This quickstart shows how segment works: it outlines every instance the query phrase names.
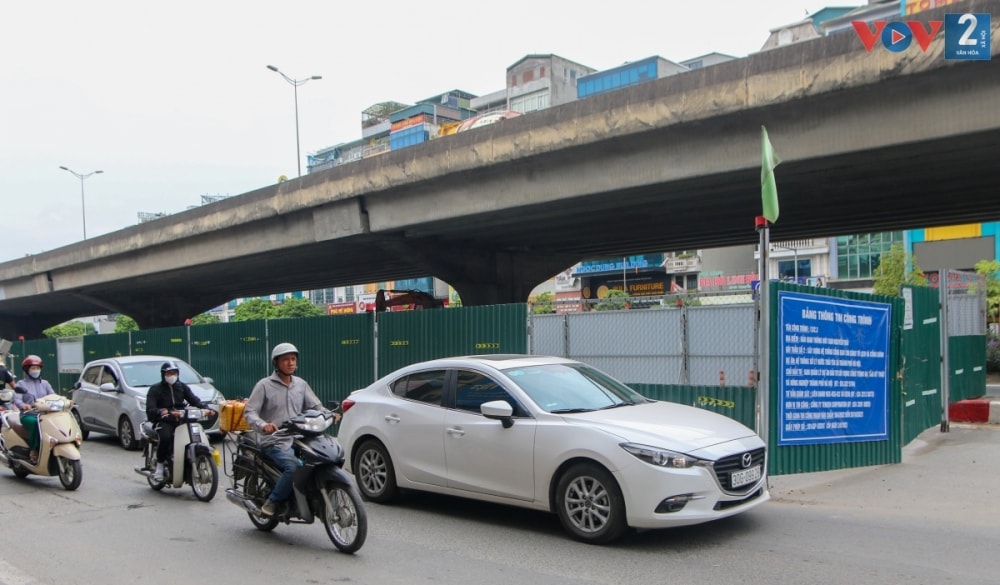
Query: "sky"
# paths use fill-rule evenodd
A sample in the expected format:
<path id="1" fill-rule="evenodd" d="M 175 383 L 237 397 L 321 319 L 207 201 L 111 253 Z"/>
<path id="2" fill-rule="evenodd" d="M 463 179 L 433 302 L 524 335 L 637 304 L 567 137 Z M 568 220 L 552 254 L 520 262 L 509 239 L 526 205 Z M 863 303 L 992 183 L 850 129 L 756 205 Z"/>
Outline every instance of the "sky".
<path id="1" fill-rule="evenodd" d="M 382 101 L 415 102 L 456 88 L 479 96 L 504 89 L 506 68 L 529 53 L 553 54 L 601 70 L 654 55 L 679 62 L 714 51 L 740 57 L 759 51 L 773 28 L 795 22 L 827 6 L 859 6 L 863 0 L 832 2 L 801 0 L 619 0 L 613 3 L 511 0 L 488 7 L 480 3 L 368 2 L 295 0 L 280 2 L 205 0 L 162 3 L 110 0 L 51 0 L 47 2 L 4 2 L 0 8 L 0 53 L 5 57 L 0 72 L 0 215 L 7 229 L 0 248 L 0 263 L 58 248 L 91 238 L 137 224 L 139 213 L 175 213 L 200 204 L 203 195 L 239 195 L 296 175 L 295 88 L 265 66 L 273 65 L 294 79 L 322 76 L 297 88 L 302 173 L 306 173 L 306 154 L 361 137 L 361 111 Z M 81 180 L 60 166 L 82 174 L 104 171 Z"/>

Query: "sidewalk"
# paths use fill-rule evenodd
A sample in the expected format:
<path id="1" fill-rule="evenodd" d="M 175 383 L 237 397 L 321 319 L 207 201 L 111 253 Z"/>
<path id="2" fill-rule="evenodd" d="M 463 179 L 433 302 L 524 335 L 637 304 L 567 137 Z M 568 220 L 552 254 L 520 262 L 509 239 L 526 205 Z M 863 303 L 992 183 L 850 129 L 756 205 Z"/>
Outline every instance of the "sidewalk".
<path id="1" fill-rule="evenodd" d="M 1000 424 L 1000 373 L 987 373 L 986 393 L 983 397 L 959 401 L 949 406 L 949 419 L 954 422 Z"/>

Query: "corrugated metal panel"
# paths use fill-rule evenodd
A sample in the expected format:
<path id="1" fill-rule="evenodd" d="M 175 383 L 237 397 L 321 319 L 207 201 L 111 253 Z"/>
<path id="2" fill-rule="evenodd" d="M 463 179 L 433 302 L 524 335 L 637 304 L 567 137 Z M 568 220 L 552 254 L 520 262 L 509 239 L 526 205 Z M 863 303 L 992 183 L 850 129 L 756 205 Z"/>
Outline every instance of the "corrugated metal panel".
<path id="1" fill-rule="evenodd" d="M 563 357 L 568 357 L 566 334 L 566 316 L 559 314 L 530 314 L 531 331 L 529 352 L 536 355 L 549 355 Z"/>
<path id="2" fill-rule="evenodd" d="M 213 379 L 213 384 L 228 399 L 248 397 L 254 384 L 269 373 L 269 349 L 266 338 L 266 321 L 245 321 L 194 326 L 190 327 L 191 350 L 191 364 L 203 375 Z"/>
<path id="3" fill-rule="evenodd" d="M 752 429 L 755 425 L 756 397 L 755 389 L 751 387 L 685 386 L 636 383 L 626 384 L 645 396 L 656 400 L 667 401 L 696 407 L 718 413 L 733 419 Z"/>
<path id="4" fill-rule="evenodd" d="M 269 335 L 269 348 L 281 342 L 291 342 L 300 350 L 300 357 L 298 375 L 305 379 L 324 402 L 332 400 L 341 401 L 352 391 L 370 384 L 374 379 L 372 314 L 346 315 L 274 320 L 268 321 Z M 266 359 L 269 365 L 270 348 Z"/>
<path id="5" fill-rule="evenodd" d="M 189 362 L 187 327 L 179 326 L 165 328 L 135 331 L 131 333 L 131 355 L 159 355 L 176 357 Z"/>
<path id="6" fill-rule="evenodd" d="M 987 339 L 985 335 L 949 336 L 949 399 L 951 403 L 985 395 L 986 381 L 985 371 Z"/>
<path id="7" fill-rule="evenodd" d="M 83 337 L 84 351 L 84 361 L 87 362 L 97 359 L 116 356 L 131 355 L 130 344 L 130 333 L 113 333 L 115 334 L 89 335 Z"/>
<path id="8" fill-rule="evenodd" d="M 778 446 L 778 433 L 777 402 L 780 398 L 777 373 L 778 309 L 778 293 L 783 290 L 790 291 L 803 291 L 817 295 L 864 301 L 886 303 L 891 305 L 890 345 L 889 367 L 894 369 L 899 362 L 900 333 L 902 323 L 903 299 L 828 289 L 798 286 L 788 283 L 772 282 L 770 304 L 771 311 L 770 336 L 771 341 L 769 421 L 769 474 L 776 475 L 812 472 L 895 463 L 901 462 L 902 431 L 901 416 L 901 385 L 896 371 L 887 372 L 889 382 L 888 393 L 889 419 L 888 440 L 834 444 Z"/>
<path id="9" fill-rule="evenodd" d="M 527 304 L 511 304 L 478 307 L 464 307 L 455 309 L 410 311 L 378 313 L 378 368 L 380 376 L 406 365 L 429 359 L 462 355 L 508 353 L 527 353 Z"/>
<path id="10" fill-rule="evenodd" d="M 688 321 L 686 329 L 688 340 L 689 382 L 693 385 L 719 385 L 724 376 L 725 385 L 738 386 L 745 384 L 754 368 L 754 321 L 757 313 L 753 304 L 724 306 L 692 307 L 685 310 Z"/>
<path id="11" fill-rule="evenodd" d="M 594 366 L 621 380 L 630 380 L 641 383 L 666 384 L 679 381 L 682 364 L 682 313 L 674 309 L 647 309 L 642 310 L 593 311 L 566 315 L 568 331 L 568 357 L 579 360 Z"/>
<path id="12" fill-rule="evenodd" d="M 939 294 L 937 290 L 925 287 L 905 287 L 912 301 L 910 309 L 912 324 L 905 324 L 901 334 L 902 411 L 903 431 L 903 445 L 907 444 L 925 430 L 939 424 L 941 419 L 940 334 L 939 307 Z"/>
<path id="13" fill-rule="evenodd" d="M 12 373 L 20 379 L 25 376 L 21 368 L 21 363 L 27 355 L 37 355 L 43 360 L 42 378 L 48 381 L 55 391 L 60 394 L 68 395 L 78 376 L 68 375 L 60 376 L 58 367 L 57 344 L 56 339 L 40 339 L 13 343 L 10 350 L 10 354 L 13 359 L 13 366 Z"/>

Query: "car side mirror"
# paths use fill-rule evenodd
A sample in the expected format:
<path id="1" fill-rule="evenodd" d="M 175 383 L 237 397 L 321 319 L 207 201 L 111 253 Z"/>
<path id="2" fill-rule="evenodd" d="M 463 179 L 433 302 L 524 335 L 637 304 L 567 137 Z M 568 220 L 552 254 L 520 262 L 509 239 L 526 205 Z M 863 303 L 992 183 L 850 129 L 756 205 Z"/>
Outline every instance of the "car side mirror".
<path id="1" fill-rule="evenodd" d="M 73 384 L 73 389 L 80 389 L 82 386 L 81 382 L 79 381 L 78 381 Z"/>
<path id="2" fill-rule="evenodd" d="M 117 391 L 117 386 L 110 382 L 106 382 L 101 384 L 99 388 L 102 392 Z"/>
<path id="3" fill-rule="evenodd" d="M 209 377 L 203 377 L 204 381 L 209 384 L 214 384 L 214 382 L 213 378 Z"/>
<path id="4" fill-rule="evenodd" d="M 499 420 L 504 428 L 510 428 L 513 424 L 513 409 L 511 405 L 505 401 L 500 400 L 483 403 L 480 408 L 481 412 L 486 418 L 494 420 Z"/>

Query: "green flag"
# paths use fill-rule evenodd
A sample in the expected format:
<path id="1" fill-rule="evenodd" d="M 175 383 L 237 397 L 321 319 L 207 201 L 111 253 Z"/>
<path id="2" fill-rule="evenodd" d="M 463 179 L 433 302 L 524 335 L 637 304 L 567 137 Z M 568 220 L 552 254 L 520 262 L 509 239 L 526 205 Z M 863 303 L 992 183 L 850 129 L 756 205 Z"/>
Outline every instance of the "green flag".
<path id="1" fill-rule="evenodd" d="M 761 181 L 762 209 L 764 218 L 773 223 L 777 220 L 779 213 L 779 208 L 776 184 L 774 174 L 774 169 L 781 161 L 773 151 L 766 129 L 763 125 L 761 131 L 762 162 Z"/>

